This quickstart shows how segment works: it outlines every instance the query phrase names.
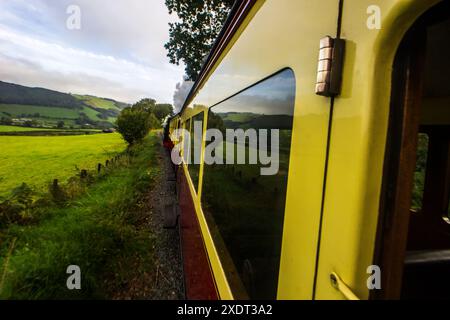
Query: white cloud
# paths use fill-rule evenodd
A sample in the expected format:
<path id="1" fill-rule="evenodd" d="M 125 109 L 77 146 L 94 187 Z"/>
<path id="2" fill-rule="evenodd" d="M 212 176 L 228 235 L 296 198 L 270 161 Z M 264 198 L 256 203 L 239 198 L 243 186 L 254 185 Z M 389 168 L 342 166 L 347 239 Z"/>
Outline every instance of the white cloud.
<path id="1" fill-rule="evenodd" d="M 97 0 L 93 1 L 83 0 L 75 1 L 82 11 L 82 29 L 73 31 L 66 29 L 66 7 L 74 1 L 63 0 L 61 1 L 39 0 L 30 1 L 16 0 L 0 3 L 0 80 L 32 86 L 45 87 L 56 90 L 92 94 L 132 102 L 144 97 L 151 97 L 163 102 L 172 102 L 173 92 L 176 84 L 183 75 L 183 66 L 174 66 L 169 64 L 163 44 L 168 40 L 168 23 L 170 18 L 162 0 L 125 0 L 115 1 Z"/>

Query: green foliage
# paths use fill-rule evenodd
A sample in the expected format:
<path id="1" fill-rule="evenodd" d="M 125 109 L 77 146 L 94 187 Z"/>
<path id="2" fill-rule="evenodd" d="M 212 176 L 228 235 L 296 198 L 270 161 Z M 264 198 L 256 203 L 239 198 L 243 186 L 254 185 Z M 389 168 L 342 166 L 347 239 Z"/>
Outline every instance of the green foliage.
<path id="1" fill-rule="evenodd" d="M 156 118 L 161 122 L 165 120 L 168 116 L 172 116 L 174 114 L 174 110 L 172 105 L 170 104 L 156 104 L 155 106 L 154 113 Z"/>
<path id="2" fill-rule="evenodd" d="M 31 211 L 36 200 L 36 194 L 26 183 L 22 183 L 19 187 L 13 189 L 10 197 L 6 200 L 0 203 L 0 228 L 4 228 L 4 227 L 13 223 L 22 224 L 32 220 L 32 216 Z"/>
<path id="3" fill-rule="evenodd" d="M 61 120 L 57 122 L 57 128 L 60 129 L 64 128 L 65 124 L 64 121 Z"/>
<path id="4" fill-rule="evenodd" d="M 161 122 L 158 118 L 157 120 L 156 116 L 152 113 L 151 112 L 148 116 L 149 125 L 150 129 L 157 129 L 161 128 Z"/>
<path id="5" fill-rule="evenodd" d="M 13 123 L 11 117 L 8 116 L 4 117 L 6 116 L 2 116 L 0 119 L 0 125 L 11 125 Z"/>
<path id="6" fill-rule="evenodd" d="M 169 104 L 156 104 L 156 100 L 147 98 L 141 100 L 130 107 L 125 108 L 119 115 L 116 123 L 118 132 L 122 134 L 123 138 L 131 145 L 142 140 L 148 133 L 152 129 L 161 128 L 162 122 L 167 116 L 173 114 L 173 106 Z"/>
<path id="7" fill-rule="evenodd" d="M 170 104 L 157 104 L 155 100 L 153 99 L 146 98 L 141 100 L 132 106 L 132 108 L 137 109 L 139 109 L 149 113 L 153 113 L 156 118 L 157 119 L 161 122 L 168 116 L 173 115 L 174 110 L 172 105 Z"/>
<path id="8" fill-rule="evenodd" d="M 118 132 L 122 135 L 123 138 L 130 146 L 143 140 L 150 130 L 154 124 L 150 113 L 146 112 L 142 105 L 136 108 L 132 107 L 125 108 L 119 115 L 116 123 Z"/>
<path id="9" fill-rule="evenodd" d="M 194 81 L 197 77 L 201 69 L 205 57 L 210 51 L 215 40 L 219 34 L 233 5 L 234 0 L 211 0 L 207 1 L 201 0 L 166 0 L 165 2 L 170 14 L 176 13 L 180 21 L 179 22 L 169 23 L 170 29 L 170 37 L 169 42 L 165 44 L 170 62 L 178 65 L 182 60 L 186 66 L 185 72 L 189 79 Z"/>
<path id="10" fill-rule="evenodd" d="M 148 98 L 144 98 L 146 99 L 142 99 L 138 102 L 136 103 L 131 107 L 134 109 L 138 109 L 149 113 L 153 112 L 154 109 L 156 104 L 156 100 Z"/>

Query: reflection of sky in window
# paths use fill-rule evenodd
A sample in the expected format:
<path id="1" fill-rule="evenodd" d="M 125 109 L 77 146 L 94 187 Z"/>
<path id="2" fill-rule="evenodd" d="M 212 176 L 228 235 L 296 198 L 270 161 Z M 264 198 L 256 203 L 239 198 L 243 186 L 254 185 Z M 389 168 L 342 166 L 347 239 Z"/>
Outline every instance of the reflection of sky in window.
<path id="1" fill-rule="evenodd" d="M 234 97 L 229 99 L 213 108 L 214 113 L 242 112 L 270 115 L 293 115 L 295 98 L 295 77 L 293 72 L 291 69 L 287 69 L 274 76 L 248 89 Z"/>

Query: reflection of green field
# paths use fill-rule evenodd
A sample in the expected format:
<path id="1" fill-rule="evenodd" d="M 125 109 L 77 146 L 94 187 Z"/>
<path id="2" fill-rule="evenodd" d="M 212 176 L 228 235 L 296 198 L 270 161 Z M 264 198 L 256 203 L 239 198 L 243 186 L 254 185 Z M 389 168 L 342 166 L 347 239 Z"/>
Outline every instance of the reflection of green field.
<path id="1" fill-rule="evenodd" d="M 259 115 L 252 113 L 228 113 L 226 114 L 221 114 L 221 117 L 223 121 L 241 122 L 248 122 L 255 118 L 256 117 L 260 116 Z"/>
<path id="2" fill-rule="evenodd" d="M 0 136 L 0 196 L 5 196 L 14 188 L 24 182 L 36 187 L 39 191 L 45 189 L 48 182 L 56 178 L 62 181 L 72 176 L 76 173 L 75 168 L 94 169 L 97 163 L 103 162 L 114 154 L 124 150 L 125 144 L 119 134 L 96 134 L 98 135 L 80 136 L 48 137 Z"/>
<path id="3" fill-rule="evenodd" d="M 237 270 L 242 275 L 242 267 L 246 259 L 251 261 L 257 286 L 254 292 L 249 292 L 252 298 L 267 298 L 267 292 L 276 292 L 269 274 L 277 274 L 279 259 L 285 204 L 291 135 L 290 131 L 285 130 L 280 132 L 279 174 L 271 176 L 260 176 L 261 165 L 205 165 L 204 172 L 204 185 L 202 197 L 205 210 L 211 213 L 230 254 Z M 242 146 L 238 148 L 248 154 L 250 148 Z M 224 142 L 224 146 L 229 148 L 233 144 Z"/>

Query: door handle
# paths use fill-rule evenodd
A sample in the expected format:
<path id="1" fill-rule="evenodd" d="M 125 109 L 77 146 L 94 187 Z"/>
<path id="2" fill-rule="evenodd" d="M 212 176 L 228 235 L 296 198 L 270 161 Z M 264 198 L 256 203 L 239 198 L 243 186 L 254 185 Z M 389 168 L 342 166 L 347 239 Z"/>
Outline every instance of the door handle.
<path id="1" fill-rule="evenodd" d="M 348 300 L 360 300 L 337 274 L 333 272 L 330 276 L 331 283 L 333 287 L 337 290 Z"/>

